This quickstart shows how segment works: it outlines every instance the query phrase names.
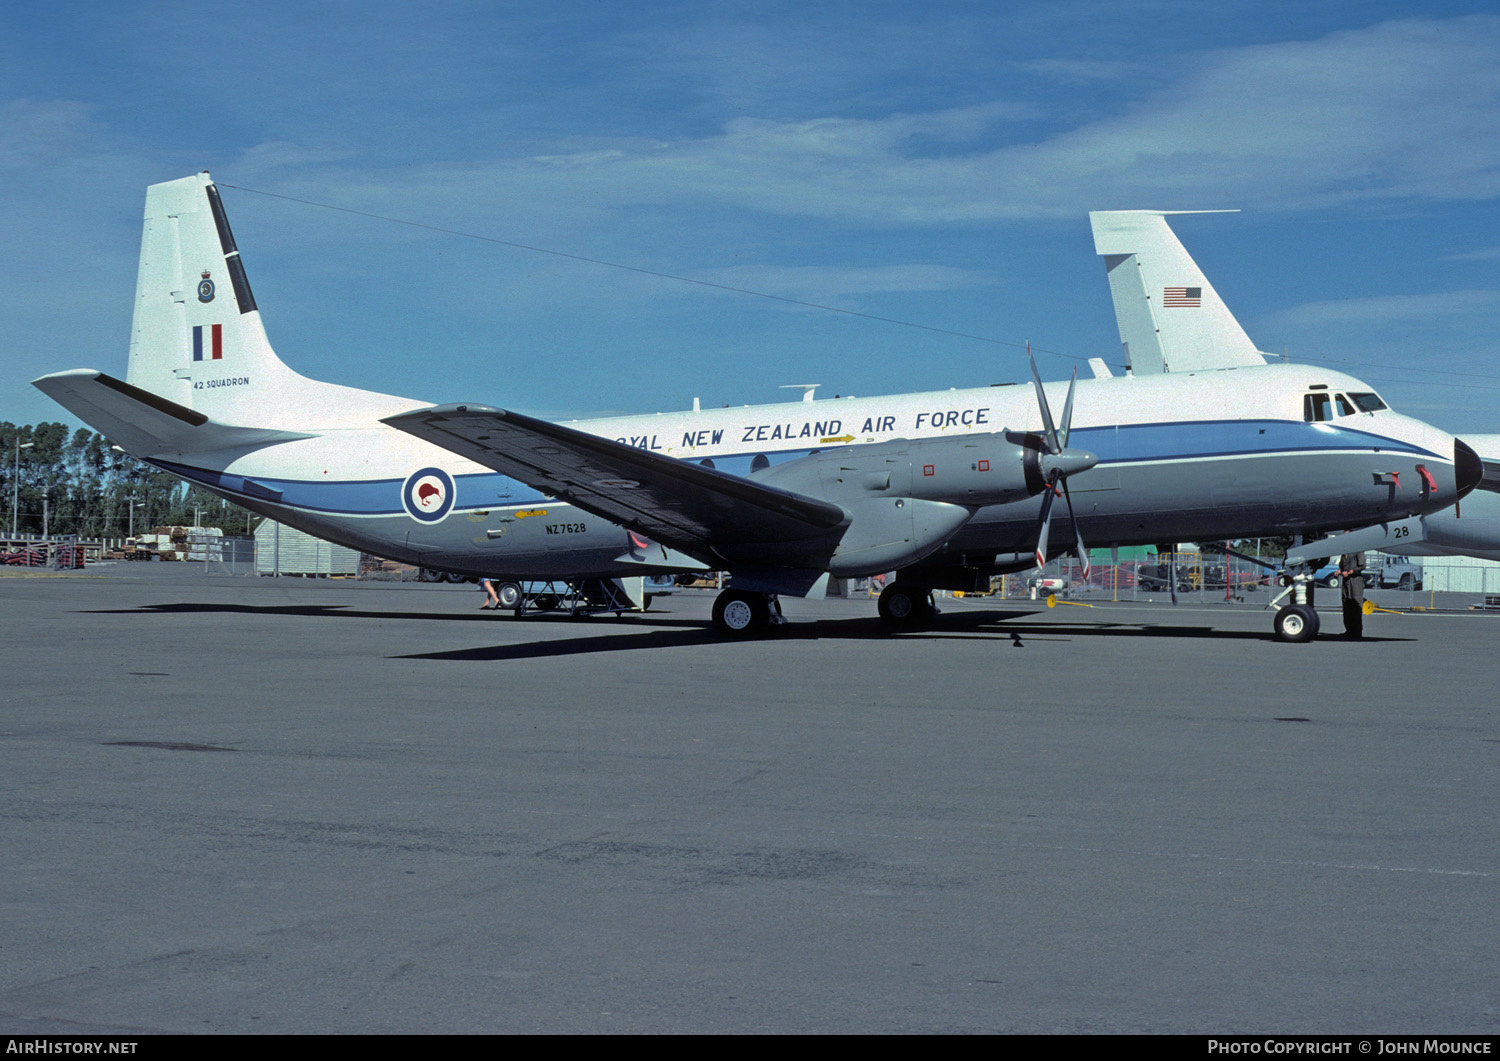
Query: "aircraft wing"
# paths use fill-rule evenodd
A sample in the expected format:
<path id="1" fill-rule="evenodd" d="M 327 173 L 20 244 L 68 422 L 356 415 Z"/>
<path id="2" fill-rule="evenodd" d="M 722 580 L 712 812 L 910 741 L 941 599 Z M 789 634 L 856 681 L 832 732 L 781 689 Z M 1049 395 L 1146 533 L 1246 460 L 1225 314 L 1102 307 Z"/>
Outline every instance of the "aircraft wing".
<path id="1" fill-rule="evenodd" d="M 700 555 L 727 544 L 794 543 L 822 538 L 846 524 L 849 517 L 842 507 L 822 500 L 773 487 L 511 411 L 480 405 L 443 405 L 387 417 L 383 422 L 681 551 Z"/>

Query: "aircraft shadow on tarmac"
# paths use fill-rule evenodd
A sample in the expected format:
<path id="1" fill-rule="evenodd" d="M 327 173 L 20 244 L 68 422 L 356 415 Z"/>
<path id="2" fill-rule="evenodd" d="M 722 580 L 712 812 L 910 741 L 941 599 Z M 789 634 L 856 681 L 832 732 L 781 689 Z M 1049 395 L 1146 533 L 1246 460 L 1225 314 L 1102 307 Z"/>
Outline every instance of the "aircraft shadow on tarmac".
<path id="1" fill-rule="evenodd" d="M 907 640 L 971 640 L 1007 643 L 1022 649 L 1030 642 L 1064 642 L 1090 637 L 1179 638 L 1221 641 L 1272 641 L 1271 632 L 1223 630 L 1204 625 L 1135 624 L 1111 622 L 1053 623 L 1026 622 L 1036 614 L 1028 611 L 993 611 L 938 616 L 928 629 L 891 634 L 877 617 L 793 621 L 753 640 L 765 641 L 868 640 L 880 638 Z M 614 631 L 597 635 L 390 656 L 386 658 L 462 662 L 549 658 L 708 644 L 736 645 L 743 641 L 724 641 L 698 621 L 650 621 L 650 630 L 639 623 L 632 632 Z M 1365 641 L 1403 640 L 1366 637 Z M 669 623 L 677 629 L 661 629 Z"/>
<path id="2" fill-rule="evenodd" d="M 414 620 L 470 623 L 521 622 L 543 629 L 564 627 L 572 631 L 587 623 L 600 624 L 599 634 L 431 652 L 393 655 L 387 658 L 459 662 L 546 658 L 709 644 L 736 644 L 720 638 L 700 620 L 670 618 L 670 613 L 636 614 L 618 618 L 605 615 L 575 618 L 562 613 L 532 614 L 521 619 L 485 612 L 390 611 L 351 608 L 344 605 L 263 605 L 187 602 L 147 605 L 136 608 L 87 610 L 84 614 L 236 614 L 331 619 Z M 875 616 L 789 622 L 753 640 L 869 640 L 873 638 L 1008 641 L 1012 647 L 1026 647 L 1027 642 L 1054 642 L 1096 637 L 1181 638 L 1221 641 L 1271 641 L 1271 631 L 1224 630 L 1208 625 L 1157 623 L 1124 623 L 1107 620 L 1035 622 L 1038 612 L 1029 610 L 966 611 L 939 614 L 926 629 L 893 633 Z M 1365 637 L 1368 642 L 1410 639 Z"/>
<path id="3" fill-rule="evenodd" d="M 498 617 L 489 613 L 467 612 L 428 612 L 358 609 L 343 605 L 269 605 L 265 606 L 188 602 L 183 603 L 147 605 L 131 608 L 82 610 L 80 614 L 189 614 L 216 613 L 254 615 L 277 615 L 324 618 L 356 618 L 386 620 L 432 620 L 448 622 L 494 622 Z M 535 621 L 531 616 L 527 621 Z"/>

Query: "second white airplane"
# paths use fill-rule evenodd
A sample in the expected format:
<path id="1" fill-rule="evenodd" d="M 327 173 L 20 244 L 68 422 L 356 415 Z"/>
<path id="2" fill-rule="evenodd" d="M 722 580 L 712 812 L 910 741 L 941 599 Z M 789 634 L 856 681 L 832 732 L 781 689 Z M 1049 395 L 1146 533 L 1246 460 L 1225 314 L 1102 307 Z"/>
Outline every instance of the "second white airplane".
<path id="1" fill-rule="evenodd" d="M 1268 356 L 1259 351 L 1171 229 L 1166 218 L 1196 211 L 1092 211 L 1090 217 L 1097 253 L 1104 258 L 1120 336 L 1128 366 L 1136 377 L 1266 365 Z M 1408 528 L 1389 527 L 1360 547 L 1407 555 L 1466 556 L 1500 561 L 1500 434 L 1471 434 L 1465 440 L 1484 462 L 1482 487 L 1460 504 L 1429 515 Z M 1324 399 L 1312 401 L 1304 413 L 1320 422 L 1344 421 L 1360 412 L 1348 394 L 1331 393 Z"/>

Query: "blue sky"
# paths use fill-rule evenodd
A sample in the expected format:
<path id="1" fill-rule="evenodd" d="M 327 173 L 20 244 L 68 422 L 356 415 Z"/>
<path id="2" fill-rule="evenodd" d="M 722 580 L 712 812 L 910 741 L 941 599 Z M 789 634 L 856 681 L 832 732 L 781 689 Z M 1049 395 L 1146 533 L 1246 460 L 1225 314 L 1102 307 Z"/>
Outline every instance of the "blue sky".
<path id="1" fill-rule="evenodd" d="M 822 395 L 895 393 L 1025 379 L 1024 341 L 1034 343 L 1045 378 L 1061 378 L 1088 356 L 1122 362 L 1102 261 L 1093 254 L 1087 210 L 1241 208 L 1240 214 L 1179 218 L 1177 232 L 1260 348 L 1349 371 L 1375 385 L 1396 408 L 1457 432 L 1500 431 L 1500 17 L 1489 3 L 882 3 L 332 2 L 72 4 L 0 11 L 0 367 L 0 421 L 68 419 L 27 381 L 45 372 L 84 366 L 124 374 L 144 186 L 209 168 L 219 183 L 271 339 L 285 361 L 306 375 L 430 401 L 482 401 L 555 417 L 784 400 L 779 384 L 822 383 Z M 519 249 L 497 239 L 926 326 L 926 331 Z M 471 234 L 447 234 L 272 197 L 284 196 Z"/>

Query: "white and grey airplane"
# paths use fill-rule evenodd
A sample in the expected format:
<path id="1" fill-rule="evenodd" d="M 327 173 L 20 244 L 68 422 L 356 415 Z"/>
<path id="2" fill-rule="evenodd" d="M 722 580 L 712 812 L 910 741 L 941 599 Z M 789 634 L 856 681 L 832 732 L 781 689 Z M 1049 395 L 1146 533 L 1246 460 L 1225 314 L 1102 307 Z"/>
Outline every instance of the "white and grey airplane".
<path id="1" fill-rule="evenodd" d="M 1055 425 L 1046 389 L 1003 386 L 551 423 L 479 403 L 434 405 L 307 379 L 283 364 L 270 346 L 215 184 L 206 173 L 148 188 L 127 379 L 88 368 L 44 376 L 36 385 L 131 454 L 256 511 L 336 542 L 419 565 L 499 578 L 606 579 L 656 572 L 728 570 L 732 582 L 714 604 L 715 627 L 728 634 L 756 630 L 779 617 L 778 594 L 817 595 L 835 578 L 898 572 L 880 598 L 880 614 L 893 626 L 915 625 L 931 614 L 933 588 L 975 589 L 996 573 L 1023 569 L 1048 557 L 1053 499 L 1066 498 L 1067 542 L 1082 555 L 1084 538 L 1102 546 L 1316 533 L 1416 518 L 1449 507 L 1483 477 L 1479 458 L 1454 436 L 1388 409 L 1372 388 L 1347 375 L 1307 366 L 1252 366 L 1221 372 L 1072 381 Z M 1277 612 L 1277 636 L 1303 641 L 1316 633 L 1316 612 L 1298 603 Z M 1340 396 L 1358 411 L 1348 417 L 1314 415 Z"/>
<path id="2" fill-rule="evenodd" d="M 1166 211 L 1134 210 L 1089 213 L 1097 253 L 1104 258 L 1116 317 L 1128 367 L 1135 377 L 1266 365 L 1273 356 L 1259 351 L 1169 226 L 1166 217 L 1190 213 L 1217 213 L 1234 211 Z M 1455 506 L 1427 515 L 1414 526 L 1390 529 L 1364 547 L 1405 555 L 1470 556 L 1500 561 L 1500 434 L 1475 434 L 1464 437 L 1485 464 L 1481 488 Z M 1317 422 L 1358 423 L 1365 397 L 1335 389 L 1321 399 L 1311 399 L 1303 414 Z"/>

